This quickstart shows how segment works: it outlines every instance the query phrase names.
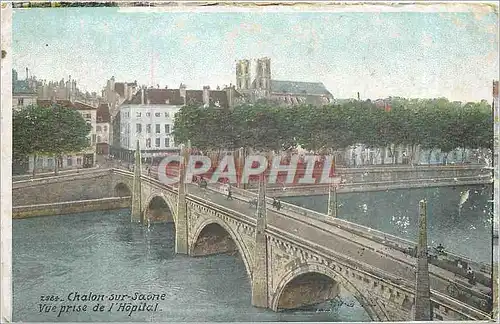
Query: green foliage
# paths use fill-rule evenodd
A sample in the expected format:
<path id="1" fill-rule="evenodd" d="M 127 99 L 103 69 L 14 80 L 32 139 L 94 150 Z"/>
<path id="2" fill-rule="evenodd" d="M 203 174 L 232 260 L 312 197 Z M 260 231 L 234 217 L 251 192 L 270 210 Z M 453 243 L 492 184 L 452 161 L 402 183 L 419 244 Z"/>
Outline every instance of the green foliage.
<path id="1" fill-rule="evenodd" d="M 58 156 L 65 153 L 79 152 L 89 146 L 89 140 L 87 137 L 91 129 L 79 112 L 56 105 L 46 108 L 33 105 L 24 108 L 13 113 L 13 156 L 15 160 L 21 160 L 27 156 L 33 154 Z"/>
<path id="2" fill-rule="evenodd" d="M 174 132 L 176 142 L 186 142 L 189 138 L 193 146 L 203 150 L 220 149 L 231 149 L 243 147 L 259 150 L 270 150 L 279 151 L 292 149 L 299 145 L 303 148 L 317 152 L 332 152 L 360 144 L 375 148 L 387 147 L 391 145 L 408 145 L 414 152 L 418 146 L 424 149 L 432 150 L 439 149 L 446 153 L 458 148 L 492 148 L 493 126 L 491 108 L 487 102 L 462 104 L 442 98 L 434 99 L 406 99 L 397 97 L 389 99 L 390 111 L 386 111 L 370 101 L 357 101 L 319 107 L 304 105 L 285 107 L 264 100 L 253 104 L 242 104 L 230 111 L 196 106 L 184 106 L 176 116 Z"/>

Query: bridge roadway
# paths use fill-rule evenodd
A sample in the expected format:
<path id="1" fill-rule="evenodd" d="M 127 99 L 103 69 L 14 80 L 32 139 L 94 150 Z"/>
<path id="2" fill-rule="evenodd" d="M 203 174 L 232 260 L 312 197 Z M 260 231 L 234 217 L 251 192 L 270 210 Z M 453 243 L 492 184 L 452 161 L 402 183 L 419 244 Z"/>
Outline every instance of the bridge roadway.
<path id="1" fill-rule="evenodd" d="M 349 264 L 353 265 L 358 269 L 365 269 L 371 273 L 378 272 L 383 277 L 411 291 L 415 286 L 416 259 L 409 255 L 388 246 L 360 236 L 342 228 L 313 219 L 309 219 L 306 224 L 299 215 L 289 211 L 275 211 L 268 203 L 267 210 L 267 226 L 269 230 L 276 231 L 292 237 L 296 241 L 310 247 L 314 246 L 318 252 L 322 251 L 328 255 L 333 255 Z M 487 293 L 490 288 L 479 284 L 473 286 L 469 285 L 464 279 L 447 270 L 430 264 L 429 267 L 432 299 L 437 302 L 444 298 L 449 299 L 447 289 L 450 283 L 455 283 L 461 290 L 466 291 L 484 300 L 488 299 Z M 247 204 L 241 202 L 249 200 L 243 196 L 233 193 L 234 200 L 228 200 L 215 186 L 207 190 L 191 184 L 188 188 L 188 194 L 211 202 L 223 207 L 255 218 L 256 209 Z M 456 305 L 473 310 L 466 304 L 454 299 Z M 489 318 L 488 314 L 475 309 L 480 317 Z"/>

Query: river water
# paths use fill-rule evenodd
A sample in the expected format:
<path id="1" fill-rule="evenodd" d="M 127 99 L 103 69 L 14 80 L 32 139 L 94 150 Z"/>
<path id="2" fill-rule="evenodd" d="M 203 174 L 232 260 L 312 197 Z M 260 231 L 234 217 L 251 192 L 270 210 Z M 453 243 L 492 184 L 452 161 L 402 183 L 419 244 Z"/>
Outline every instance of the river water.
<path id="1" fill-rule="evenodd" d="M 366 321 L 370 319 L 356 300 L 347 293 L 341 293 L 343 304 L 334 306 L 322 305 L 305 310 L 278 312 L 251 307 L 251 288 L 242 259 L 237 255 L 221 255 L 195 258 L 174 254 L 174 228 L 172 224 L 155 224 L 148 228 L 130 223 L 130 209 L 18 220 L 13 220 L 13 257 L 14 321 L 41 321 L 60 322 L 83 321 L 153 321 L 157 322 L 176 321 Z M 339 194 L 339 215 L 344 218 L 394 234 L 414 239 L 418 200 L 428 198 L 430 239 L 441 242 L 453 250 L 477 260 L 489 262 L 491 255 L 491 204 L 487 202 L 491 197 L 491 187 L 474 186 L 467 188 L 440 188 L 354 194 Z M 130 315 L 125 311 L 118 311 L 116 304 L 111 311 L 107 311 L 113 302 L 106 299 L 100 303 L 106 307 L 103 311 L 92 311 L 97 302 L 69 302 L 68 294 L 76 292 L 81 295 L 91 292 L 100 295 L 145 293 L 164 294 L 164 300 L 147 303 L 159 305 L 151 311 L 137 311 Z M 300 205 L 325 212 L 327 196 L 287 198 Z M 470 190 L 469 200 L 458 211 L 459 191 Z M 42 296 L 58 296 L 59 301 L 41 301 Z M 128 300 L 137 306 L 141 303 Z M 77 308 L 88 306 L 86 311 Z"/>
<path id="2" fill-rule="evenodd" d="M 14 321 L 48 321 L 52 322 L 91 321 L 153 321 L 158 322 L 179 321 L 366 321 L 370 318 L 352 296 L 342 293 L 341 299 L 348 305 L 330 308 L 330 312 L 317 312 L 318 307 L 307 310 L 275 313 L 269 310 L 251 307 L 251 288 L 243 262 L 238 255 L 222 255 L 194 258 L 174 254 L 174 228 L 172 224 L 154 224 L 149 229 L 130 222 L 130 210 L 120 210 L 61 216 L 43 217 L 13 221 L 13 257 Z M 165 300 L 160 301 L 156 312 L 136 312 L 129 316 L 127 312 L 110 311 L 65 312 L 58 317 L 61 306 L 74 304 L 95 307 L 95 302 L 68 303 L 68 296 L 71 292 L 102 294 L 121 294 L 148 293 L 165 294 Z M 40 302 L 41 296 L 56 295 L 65 302 Z M 40 304 L 55 305 L 56 312 L 39 312 Z M 106 311 L 112 301 L 105 301 Z"/>

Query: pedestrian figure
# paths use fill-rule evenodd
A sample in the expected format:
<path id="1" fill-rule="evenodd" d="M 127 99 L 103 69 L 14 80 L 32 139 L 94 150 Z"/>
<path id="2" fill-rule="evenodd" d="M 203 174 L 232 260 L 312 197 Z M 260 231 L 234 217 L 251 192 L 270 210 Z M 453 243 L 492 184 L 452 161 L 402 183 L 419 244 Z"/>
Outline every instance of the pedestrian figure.
<path id="1" fill-rule="evenodd" d="M 277 208 L 277 201 L 275 197 L 271 198 L 273 199 L 272 206 L 273 208 Z"/>
<path id="2" fill-rule="evenodd" d="M 281 208 L 281 202 L 279 201 L 277 201 L 276 205 L 276 209 L 279 211 Z"/>
<path id="3" fill-rule="evenodd" d="M 469 265 L 467 272 L 467 276 L 469 284 L 474 285 L 475 285 L 476 281 L 475 282 L 475 277 L 474 272 L 470 266 Z"/>
<path id="4" fill-rule="evenodd" d="M 446 255 L 445 251 L 445 247 L 440 243 L 437 247 L 437 250 L 438 254 L 442 255 Z"/>
<path id="5" fill-rule="evenodd" d="M 228 201 L 230 198 L 232 201 L 233 197 L 232 199 L 232 193 L 231 186 L 232 185 L 228 184 L 227 189 L 227 197 Z"/>
<path id="6" fill-rule="evenodd" d="M 148 177 L 150 177 L 151 173 L 151 170 L 149 166 L 148 165 L 147 170 Z"/>
<path id="7" fill-rule="evenodd" d="M 202 175 L 199 181 L 199 184 L 200 188 L 205 188 L 207 187 L 207 183 L 205 179 L 203 177 Z"/>

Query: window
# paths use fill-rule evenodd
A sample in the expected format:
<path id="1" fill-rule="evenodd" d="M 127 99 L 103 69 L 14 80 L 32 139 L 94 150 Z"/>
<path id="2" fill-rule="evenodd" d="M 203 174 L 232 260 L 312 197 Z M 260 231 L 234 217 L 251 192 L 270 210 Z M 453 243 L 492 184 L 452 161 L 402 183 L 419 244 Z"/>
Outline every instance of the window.
<path id="1" fill-rule="evenodd" d="M 155 145 L 156 147 L 160 147 L 160 138 L 156 138 L 155 141 Z"/>
<path id="2" fill-rule="evenodd" d="M 169 138 L 165 138 L 164 140 L 164 144 L 166 148 L 170 147 L 170 139 Z"/>
<path id="3" fill-rule="evenodd" d="M 165 112 L 164 115 L 167 119 L 169 117 L 169 113 L 167 112 Z"/>
<path id="4" fill-rule="evenodd" d="M 91 114 L 88 113 L 83 116 L 87 119 L 91 119 L 92 115 L 91 117 Z"/>
<path id="5" fill-rule="evenodd" d="M 101 132 L 101 126 L 96 126 L 96 130 L 97 132 Z"/>
<path id="6" fill-rule="evenodd" d="M 94 145 L 96 142 L 96 134 L 92 134 L 92 140 L 91 145 Z"/>
<path id="7" fill-rule="evenodd" d="M 165 124 L 165 132 L 166 134 L 170 134 L 170 125 L 169 124 Z"/>
<path id="8" fill-rule="evenodd" d="M 151 148 L 151 139 L 149 138 L 147 139 L 146 140 L 146 146 L 147 148 Z"/>
<path id="9" fill-rule="evenodd" d="M 82 164 L 82 160 L 81 157 L 78 157 L 77 160 L 77 165 L 81 165 Z"/>
<path id="10" fill-rule="evenodd" d="M 156 132 L 158 135 L 161 131 L 161 125 L 159 124 L 154 125 L 156 126 L 155 129 L 156 127 Z"/>
<path id="11" fill-rule="evenodd" d="M 108 131 L 108 129 L 107 125 L 104 125 L 103 127 L 103 131 L 106 132 Z"/>
<path id="12" fill-rule="evenodd" d="M 54 166 L 54 160 L 52 158 L 48 158 L 47 161 L 47 166 L 51 168 L 55 167 Z"/>
<path id="13" fill-rule="evenodd" d="M 147 112 L 146 115 L 146 117 L 150 117 L 151 113 L 150 115 L 150 112 Z"/>
<path id="14" fill-rule="evenodd" d="M 155 112 L 155 117 L 160 117 L 161 115 L 161 113 L 157 112 L 156 114 Z"/>
<path id="15" fill-rule="evenodd" d="M 136 131 L 137 133 L 141 133 L 142 131 L 142 124 L 136 124 Z"/>
<path id="16" fill-rule="evenodd" d="M 126 117 L 130 117 L 130 112 L 126 112 Z"/>
<path id="17" fill-rule="evenodd" d="M 102 141 L 102 140 L 101 136 L 97 136 L 97 143 L 101 143 Z"/>
<path id="18" fill-rule="evenodd" d="M 72 160 L 73 162 L 72 158 L 67 158 L 67 166 L 72 166 Z"/>
<path id="19" fill-rule="evenodd" d="M 136 117 L 141 117 L 141 112 L 137 112 L 136 115 Z"/>
<path id="20" fill-rule="evenodd" d="M 147 124 L 146 127 L 146 131 L 147 133 L 151 133 L 151 124 Z"/>
<path id="21" fill-rule="evenodd" d="M 18 104 L 19 106 L 23 106 L 24 102 L 24 98 L 18 98 Z"/>

